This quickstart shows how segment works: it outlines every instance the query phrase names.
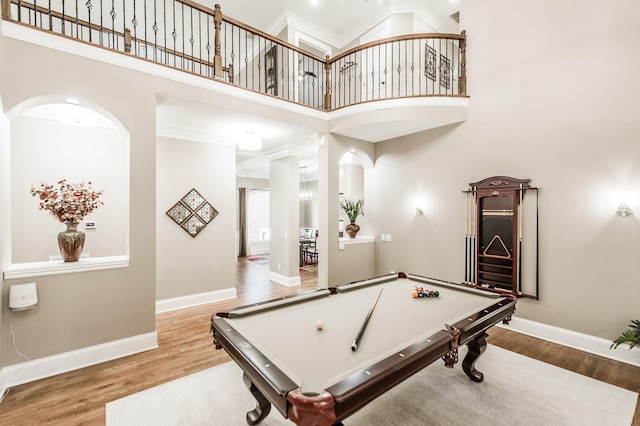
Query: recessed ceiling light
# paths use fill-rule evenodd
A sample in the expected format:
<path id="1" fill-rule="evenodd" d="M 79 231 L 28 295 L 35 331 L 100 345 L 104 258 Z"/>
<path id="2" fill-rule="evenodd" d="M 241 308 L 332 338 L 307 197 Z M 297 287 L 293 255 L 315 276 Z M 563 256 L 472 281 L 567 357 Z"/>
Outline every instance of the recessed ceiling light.
<path id="1" fill-rule="evenodd" d="M 315 6 L 319 4 L 319 0 L 310 0 L 310 4 Z"/>
<path id="2" fill-rule="evenodd" d="M 238 149 L 249 151 L 256 151 L 262 149 L 262 138 L 254 133 L 252 132 L 246 132 L 246 134 L 241 137 L 237 145 Z"/>
<path id="3" fill-rule="evenodd" d="M 95 127 L 99 125 L 101 115 L 94 111 L 84 107 L 66 104 L 54 104 L 54 119 L 60 123 L 73 126 L 84 127 Z"/>

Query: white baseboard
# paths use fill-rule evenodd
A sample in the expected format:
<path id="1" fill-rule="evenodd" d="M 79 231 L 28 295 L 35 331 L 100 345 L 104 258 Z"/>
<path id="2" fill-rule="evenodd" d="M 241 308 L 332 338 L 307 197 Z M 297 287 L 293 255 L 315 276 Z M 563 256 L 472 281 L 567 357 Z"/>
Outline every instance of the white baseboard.
<path id="1" fill-rule="evenodd" d="M 301 284 L 300 276 L 288 277 L 269 271 L 268 279 L 273 281 L 279 284 L 290 287 L 297 286 Z"/>
<path id="2" fill-rule="evenodd" d="M 156 301 L 156 313 L 166 312 L 200 305 L 235 298 L 237 294 L 234 286 L 233 288 L 229 288 L 215 291 L 190 295 L 169 299 L 160 300 Z"/>
<path id="3" fill-rule="evenodd" d="M 640 367 L 640 348 L 636 347 L 630 350 L 628 346 L 620 346 L 616 349 L 609 349 L 613 341 L 581 333 L 520 318 L 513 316 L 509 325 L 498 325 L 501 327 L 527 335 L 589 353 Z"/>
<path id="4" fill-rule="evenodd" d="M 6 366 L 0 370 L 0 396 L 4 394 L 8 388 L 78 369 L 134 354 L 157 348 L 157 332 L 153 332 L 81 349 L 43 358 L 27 361 L 23 363 Z"/>

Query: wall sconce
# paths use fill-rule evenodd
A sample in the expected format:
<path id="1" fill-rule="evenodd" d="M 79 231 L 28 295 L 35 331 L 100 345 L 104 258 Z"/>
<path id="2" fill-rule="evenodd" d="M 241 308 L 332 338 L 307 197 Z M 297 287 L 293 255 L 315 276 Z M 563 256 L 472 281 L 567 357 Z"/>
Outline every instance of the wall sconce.
<path id="1" fill-rule="evenodd" d="M 617 214 L 622 217 L 626 217 L 633 213 L 632 212 L 631 208 L 624 202 L 620 204 L 617 210 Z"/>
<path id="2" fill-rule="evenodd" d="M 422 215 L 424 214 L 423 210 L 419 207 L 416 207 L 416 214 L 418 215 Z"/>

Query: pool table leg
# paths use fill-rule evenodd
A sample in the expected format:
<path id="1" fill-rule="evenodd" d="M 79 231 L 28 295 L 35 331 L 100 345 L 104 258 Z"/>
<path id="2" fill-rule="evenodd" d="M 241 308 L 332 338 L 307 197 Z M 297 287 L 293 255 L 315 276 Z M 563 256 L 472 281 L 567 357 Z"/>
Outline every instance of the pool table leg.
<path id="1" fill-rule="evenodd" d="M 486 341 L 487 333 L 482 333 L 467 344 L 468 352 L 463 361 L 462 366 L 463 370 L 470 379 L 476 382 L 483 382 L 483 374 L 475 369 L 475 364 L 478 359 L 486 349 L 487 345 Z"/>
<path id="2" fill-rule="evenodd" d="M 266 418 L 270 412 L 271 407 L 271 403 L 267 399 L 246 375 L 247 374 L 243 374 L 243 380 L 245 384 L 255 399 L 257 403 L 255 408 L 251 411 L 246 413 L 246 418 L 247 424 L 252 425 L 256 425 Z"/>

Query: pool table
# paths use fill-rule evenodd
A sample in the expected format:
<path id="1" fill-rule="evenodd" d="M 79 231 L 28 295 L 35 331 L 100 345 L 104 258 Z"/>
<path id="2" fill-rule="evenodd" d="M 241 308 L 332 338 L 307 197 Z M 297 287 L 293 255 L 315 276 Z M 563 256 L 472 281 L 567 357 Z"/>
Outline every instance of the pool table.
<path id="1" fill-rule="evenodd" d="M 486 330 L 501 321 L 508 322 L 515 310 L 516 298 L 468 287 L 463 285 L 410 274 L 396 273 L 331 288 L 304 292 L 294 296 L 241 307 L 213 314 L 211 328 L 216 349 L 224 348 L 243 371 L 243 380 L 257 401 L 255 409 L 247 413 L 246 420 L 251 425 L 259 423 L 269 414 L 272 403 L 284 417 L 299 425 L 336 425 L 380 395 L 436 360 L 443 359 L 446 367 L 453 367 L 458 359 L 458 345 L 467 345 L 469 350 L 462 364 L 463 371 L 474 381 L 481 382 L 484 376 L 473 366 L 486 347 Z M 437 297 L 414 297 L 413 291 L 416 286 L 439 292 Z M 355 351 L 351 345 L 365 322 L 366 326 Z"/>

